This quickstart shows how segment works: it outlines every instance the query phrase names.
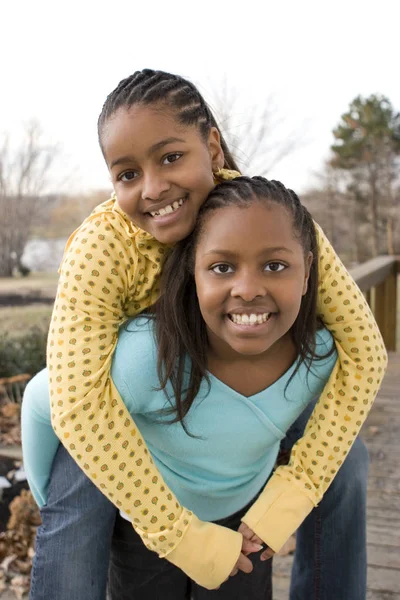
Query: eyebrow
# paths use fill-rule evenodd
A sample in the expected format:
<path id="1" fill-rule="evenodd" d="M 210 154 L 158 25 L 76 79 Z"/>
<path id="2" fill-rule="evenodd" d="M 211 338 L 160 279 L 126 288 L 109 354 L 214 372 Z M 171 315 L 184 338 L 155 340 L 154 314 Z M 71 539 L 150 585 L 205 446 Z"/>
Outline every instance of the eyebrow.
<path id="1" fill-rule="evenodd" d="M 153 154 L 164 147 L 172 143 L 176 143 L 177 142 L 181 143 L 185 143 L 184 139 L 176 137 L 170 137 L 162 140 L 152 145 L 149 149 L 149 154 Z M 131 156 L 124 156 L 117 159 L 111 163 L 110 168 L 111 170 L 115 166 L 133 161 Z"/>
<path id="2" fill-rule="evenodd" d="M 288 248 L 282 246 L 282 247 L 277 246 L 275 247 L 270 247 L 263 249 L 260 255 L 273 252 L 283 252 L 292 254 L 295 252 L 294 251 Z M 234 257 L 238 254 L 229 250 L 215 248 L 205 253 L 205 255 L 214 254 L 221 254 L 221 255 Z"/>

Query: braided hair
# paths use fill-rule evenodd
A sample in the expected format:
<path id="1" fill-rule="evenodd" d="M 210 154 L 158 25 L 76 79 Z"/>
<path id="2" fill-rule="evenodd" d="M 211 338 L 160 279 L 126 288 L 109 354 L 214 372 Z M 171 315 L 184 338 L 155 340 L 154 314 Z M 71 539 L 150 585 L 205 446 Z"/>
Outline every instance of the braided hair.
<path id="1" fill-rule="evenodd" d="M 107 97 L 98 120 L 98 132 L 99 142 L 102 149 L 102 134 L 104 126 L 110 117 L 121 108 L 128 109 L 135 105 L 147 106 L 152 105 L 164 105 L 169 111 L 173 111 L 178 121 L 185 126 L 196 126 L 204 140 L 207 140 L 211 128 L 215 127 L 220 133 L 220 142 L 225 158 L 224 168 L 235 170 L 239 170 L 211 110 L 195 85 L 181 76 L 161 71 L 156 71 L 149 69 L 143 69 L 122 80 L 115 89 Z"/>
<path id="2" fill-rule="evenodd" d="M 288 385 L 304 361 L 309 369 L 313 360 L 317 358 L 315 354 L 315 336 L 318 325 L 316 308 L 318 277 L 318 250 L 315 227 L 311 215 L 301 203 L 297 195 L 278 181 L 270 181 L 262 177 L 239 177 L 231 181 L 225 181 L 214 188 L 200 209 L 195 229 L 189 236 L 177 244 L 166 260 L 162 277 L 162 295 L 156 306 L 156 323 L 155 328 L 158 347 L 158 374 L 161 388 L 166 392 L 168 380 L 172 386 L 174 403 L 169 396 L 172 407 L 166 410 L 176 415 L 172 422 L 180 421 L 187 432 L 183 419 L 190 408 L 199 390 L 203 378 L 207 379 L 207 360 L 208 342 L 206 326 L 201 314 L 197 296 L 194 275 L 195 252 L 197 244 L 207 220 L 214 210 L 223 210 L 226 206 L 248 207 L 255 202 L 278 204 L 285 208 L 292 219 L 293 231 L 303 249 L 305 258 L 312 251 L 313 259 L 310 269 L 307 291 L 302 300 L 298 316 L 291 329 L 291 333 L 298 359 Z M 189 387 L 183 392 L 185 380 L 184 375 L 187 355 L 191 361 Z"/>

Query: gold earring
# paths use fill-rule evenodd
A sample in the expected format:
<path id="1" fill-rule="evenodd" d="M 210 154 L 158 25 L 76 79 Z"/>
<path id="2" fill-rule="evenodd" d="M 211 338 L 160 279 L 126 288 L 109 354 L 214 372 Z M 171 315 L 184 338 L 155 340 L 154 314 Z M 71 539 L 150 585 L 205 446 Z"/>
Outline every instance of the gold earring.
<path id="1" fill-rule="evenodd" d="M 241 176 L 241 174 L 239 171 L 223 168 L 218 168 L 218 170 L 214 172 L 213 171 L 213 176 L 216 183 L 218 183 L 222 181 L 229 181 Z"/>

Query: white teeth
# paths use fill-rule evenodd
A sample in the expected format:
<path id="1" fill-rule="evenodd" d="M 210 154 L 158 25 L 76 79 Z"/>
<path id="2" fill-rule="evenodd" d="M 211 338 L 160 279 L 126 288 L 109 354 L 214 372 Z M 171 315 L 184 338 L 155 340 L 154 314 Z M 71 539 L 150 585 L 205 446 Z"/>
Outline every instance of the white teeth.
<path id="1" fill-rule="evenodd" d="M 271 313 L 257 314 L 253 313 L 249 315 L 247 314 L 231 314 L 229 315 L 231 319 L 235 324 L 242 325 L 256 325 L 264 323 L 269 319 Z"/>
<path id="2" fill-rule="evenodd" d="M 164 216 L 165 214 L 169 214 L 176 211 L 183 204 L 184 200 L 183 198 L 182 198 L 177 201 L 175 201 L 171 204 L 164 207 L 157 211 L 150 212 L 150 213 L 152 217 L 159 216 Z"/>

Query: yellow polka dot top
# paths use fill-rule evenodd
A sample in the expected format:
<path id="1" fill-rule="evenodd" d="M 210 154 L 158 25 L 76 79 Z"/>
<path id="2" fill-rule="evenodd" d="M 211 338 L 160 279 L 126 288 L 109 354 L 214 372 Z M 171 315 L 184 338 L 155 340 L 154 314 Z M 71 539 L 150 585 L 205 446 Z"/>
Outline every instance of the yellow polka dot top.
<path id="1" fill-rule="evenodd" d="M 47 353 L 53 428 L 62 443 L 96 486 L 119 508 L 129 515 L 135 529 L 149 548 L 179 567 L 202 586 L 212 588 L 220 585 L 233 568 L 241 549 L 241 534 L 217 525 L 203 522 L 179 503 L 158 472 L 142 437 L 109 376 L 119 328 L 125 319 L 141 312 L 155 301 L 159 292 L 158 280 L 167 249 L 148 234 L 134 226 L 114 200 L 109 200 L 95 209 L 68 241 L 61 267 L 57 294 L 50 327 Z M 304 436 L 293 449 L 290 464 L 276 470 L 261 495 L 243 519 L 273 550 L 278 550 L 320 500 L 346 456 L 375 398 L 387 361 L 386 354 L 378 328 L 363 296 L 334 252 L 322 231 L 318 229 L 320 258 L 319 311 L 325 324 L 335 337 L 339 359 L 309 422 Z"/>

